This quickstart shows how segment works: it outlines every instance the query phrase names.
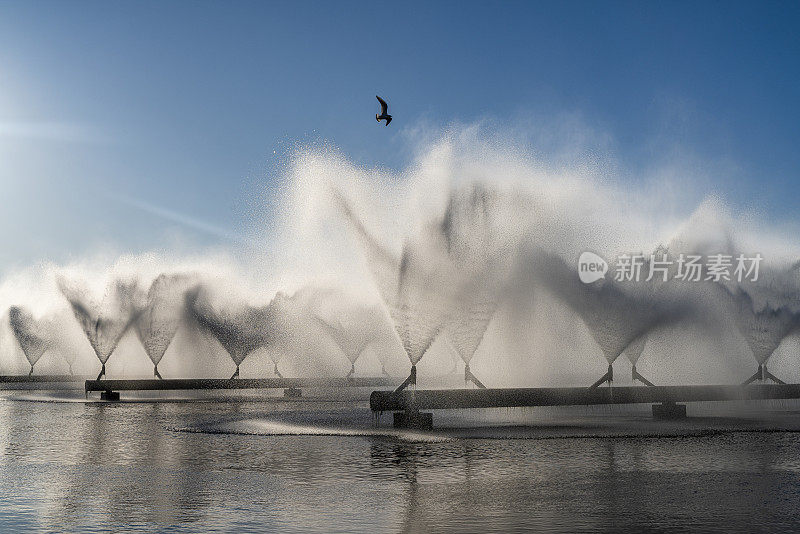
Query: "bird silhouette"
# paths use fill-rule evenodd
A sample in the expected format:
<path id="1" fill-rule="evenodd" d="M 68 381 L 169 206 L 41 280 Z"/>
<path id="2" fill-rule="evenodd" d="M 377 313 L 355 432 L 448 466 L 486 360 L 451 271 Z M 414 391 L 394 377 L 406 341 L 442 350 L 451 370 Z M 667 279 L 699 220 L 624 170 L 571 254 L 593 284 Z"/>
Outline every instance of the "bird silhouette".
<path id="1" fill-rule="evenodd" d="M 376 95 L 377 100 L 380 102 L 381 107 L 381 111 L 380 115 L 376 114 L 376 119 L 379 123 L 382 119 L 386 121 L 385 125 L 388 126 L 392 120 L 392 116 L 387 113 L 388 106 L 386 102 L 380 97 Z"/>

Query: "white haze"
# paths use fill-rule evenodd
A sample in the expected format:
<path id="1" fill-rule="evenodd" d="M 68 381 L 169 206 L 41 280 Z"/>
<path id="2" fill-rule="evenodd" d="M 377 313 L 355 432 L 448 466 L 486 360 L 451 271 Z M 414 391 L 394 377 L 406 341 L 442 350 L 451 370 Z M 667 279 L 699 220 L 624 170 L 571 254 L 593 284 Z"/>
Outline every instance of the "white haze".
<path id="1" fill-rule="evenodd" d="M 97 374 L 99 363 L 56 280 L 69 280 L 82 287 L 83 298 L 100 302 L 112 285 L 122 280 L 134 284 L 145 301 L 151 283 L 161 275 L 189 275 L 203 288 L 209 306 L 234 318 L 244 309 L 257 309 L 264 325 L 278 308 L 285 334 L 247 339 L 257 347 L 242 360 L 242 376 L 270 376 L 277 365 L 284 376 L 327 374 L 344 376 L 353 364 L 358 374 L 380 375 L 382 364 L 393 376 L 407 375 L 411 361 L 418 361 L 419 382 L 451 372 L 455 352 L 487 386 L 588 384 L 604 371 L 607 359 L 616 362 L 618 381 L 630 381 L 630 363 L 616 357 L 624 352 L 640 372 L 656 383 L 734 383 L 752 374 L 757 356 L 751 351 L 775 345 L 749 335 L 753 322 L 734 295 L 746 294 L 752 315 L 761 321 L 765 310 L 781 316 L 779 345 L 769 360 L 770 370 L 785 379 L 800 380 L 795 359 L 797 347 L 791 315 L 797 313 L 798 275 L 791 267 L 800 257 L 796 236 L 748 212 L 740 214 L 725 203 L 723 194 L 700 196 L 697 189 L 681 187 L 696 180 L 723 184 L 726 176 L 693 175 L 689 165 L 657 166 L 645 176 L 631 177 L 607 150 L 601 157 L 568 142 L 561 147 L 542 133 L 524 139 L 493 126 L 471 125 L 436 134 L 420 130 L 406 133 L 415 156 L 401 171 L 359 166 L 331 146 L 302 147 L 287 157 L 279 198 L 263 200 L 278 211 L 256 215 L 248 251 L 201 251 L 194 257 L 174 257 L 166 252 L 109 258 L 102 255 L 61 265 L 42 264 L 11 273 L 0 282 L 0 310 L 4 311 L 0 341 L 0 372 L 21 374 L 30 368 L 9 325 L 7 308 L 18 305 L 56 331 L 35 372 L 67 372 L 66 358 L 74 359 L 75 373 Z M 762 254 L 766 284 L 688 285 L 673 289 L 624 286 L 607 304 L 573 283 L 578 254 L 588 249 L 610 260 L 623 253 L 651 252 L 661 246 L 676 252 Z M 229 376 L 235 366 L 221 344 L 200 323 L 182 320 L 158 364 L 163 377 Z M 165 343 L 161 339 L 151 361 L 133 329 L 129 328 L 108 360 L 108 376 L 148 376 Z M 557 284 L 546 266 L 561 269 Z M 548 144 L 545 156 L 530 141 Z"/>

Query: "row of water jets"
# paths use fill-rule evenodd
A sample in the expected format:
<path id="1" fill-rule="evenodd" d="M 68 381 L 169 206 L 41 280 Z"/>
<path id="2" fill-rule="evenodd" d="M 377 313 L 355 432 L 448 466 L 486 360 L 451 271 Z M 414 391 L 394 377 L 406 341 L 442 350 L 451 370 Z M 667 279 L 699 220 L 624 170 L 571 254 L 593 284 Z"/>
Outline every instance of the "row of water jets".
<path id="1" fill-rule="evenodd" d="M 278 365 L 298 335 L 324 335 L 333 341 L 351 365 L 348 377 L 354 373 L 356 360 L 370 347 L 377 354 L 386 375 L 386 343 L 401 342 L 413 369 L 437 337 L 444 334 L 465 365 L 465 379 L 483 388 L 468 366 L 497 310 L 523 284 L 555 295 L 583 320 L 609 364 L 624 353 L 635 367 L 651 332 L 686 320 L 705 321 L 710 308 L 730 312 L 760 368 L 785 338 L 800 330 L 797 266 L 779 270 L 767 265 L 761 267 L 760 281 L 750 283 L 729 281 L 688 283 L 658 281 L 618 282 L 611 277 L 589 284 L 580 283 L 575 266 L 557 254 L 526 241 L 493 234 L 492 194 L 482 186 L 473 186 L 454 193 L 442 218 L 427 228 L 424 242 L 408 240 L 398 258 L 371 235 L 341 192 L 333 192 L 341 213 L 360 243 L 385 306 L 350 303 L 343 307 L 344 292 L 310 286 L 289 296 L 279 291 L 267 306 L 253 306 L 242 303 L 226 306 L 214 302 L 214 291 L 207 287 L 198 273 L 161 273 L 143 290 L 138 280 L 113 280 L 100 299 L 91 299 L 89 290 L 78 281 L 59 275 L 56 283 L 102 366 L 98 378 L 105 376 L 106 364 L 123 336 L 132 328 L 152 362 L 154 375 L 161 378 L 158 366 L 181 325 L 191 323 L 216 338 L 236 366 L 235 378 L 246 356 L 260 350 L 267 352 L 274 365 L 274 375 L 281 376 Z M 33 372 L 36 362 L 57 342 L 64 322 L 55 317 L 36 317 L 24 307 L 15 305 L 8 309 L 8 322 Z M 71 374 L 74 357 L 64 351 Z M 390 320 L 397 336 L 385 335 Z M 677 241 L 671 245 L 685 252 L 705 252 L 685 249 Z M 670 253 L 669 247 L 660 247 L 658 254 Z M 773 377 L 761 371 L 759 378 Z"/>
<path id="2" fill-rule="evenodd" d="M 216 292 L 201 282 L 201 276 L 196 273 L 163 273 L 154 279 L 145 292 L 136 280 L 114 280 L 99 299 L 92 299 L 87 288 L 79 282 L 59 276 L 57 284 L 101 365 L 98 380 L 106 374 L 106 364 L 127 332 L 133 330 L 153 365 L 154 377 L 162 378 L 158 367 L 180 327 L 191 329 L 197 327 L 217 340 L 237 367 L 232 378 L 239 376 L 239 367 L 248 355 L 258 351 L 266 351 L 274 365 L 274 374 L 280 377 L 279 362 L 299 336 L 308 336 L 311 331 L 318 335 L 328 336 L 338 347 L 351 366 L 349 377 L 355 372 L 355 363 L 371 345 L 381 343 L 386 338 L 384 325 L 390 328 L 381 309 L 370 306 L 336 307 L 342 316 L 333 316 L 325 305 L 326 299 L 342 299 L 341 293 L 332 289 L 305 288 L 290 296 L 280 292 L 265 306 L 254 306 L 240 302 L 233 305 L 213 302 Z M 23 306 L 11 306 L 8 311 L 9 326 L 28 362 L 32 375 L 36 364 L 47 351 L 58 346 L 64 329 L 64 318 L 54 314 L 37 318 Z M 75 352 L 59 350 L 72 374 L 75 361 Z M 376 351 L 385 374 L 385 352 Z"/>
<path id="3" fill-rule="evenodd" d="M 529 323 L 513 321 L 516 310 L 529 305 L 547 307 L 553 300 L 582 320 L 610 366 L 623 353 L 635 367 L 653 333 L 692 325 L 711 330 L 723 323 L 734 323 L 759 367 L 759 378 L 771 377 L 763 366 L 784 340 L 800 331 L 800 271 L 796 258 L 771 256 L 765 251 L 744 249 L 733 224 L 711 204 L 703 203 L 667 240 L 622 242 L 606 216 L 625 213 L 625 204 L 605 202 L 610 195 L 598 186 L 560 177 L 558 185 L 524 161 L 516 162 L 505 152 L 436 146 L 417 165 L 419 175 L 407 179 L 427 184 L 422 196 L 432 196 L 429 177 L 457 173 L 490 177 L 449 184 L 439 208 L 414 217 L 416 225 L 407 225 L 398 247 L 373 223 L 382 209 L 365 190 L 381 178 L 332 157 L 311 154 L 297 159 L 290 173 L 299 200 L 288 205 L 309 206 L 315 213 L 330 208 L 333 219 L 325 221 L 325 239 L 330 238 L 335 219 L 367 269 L 371 278 L 356 283 L 376 289 L 377 299 L 352 298 L 349 289 L 307 284 L 290 295 L 279 291 L 265 307 L 222 299 L 203 272 L 169 271 L 150 279 L 114 278 L 98 299 L 76 275 L 58 274 L 56 284 L 101 364 L 100 377 L 123 335 L 132 328 L 153 364 L 155 376 L 160 377 L 158 366 L 180 327 L 196 327 L 214 337 L 227 352 L 238 371 L 245 358 L 258 351 L 267 352 L 274 365 L 273 372 L 280 376 L 279 363 L 300 336 L 329 338 L 350 363 L 349 377 L 355 372 L 355 362 L 370 350 L 378 356 L 385 374 L 387 356 L 401 345 L 415 373 L 415 367 L 438 337 L 446 338 L 464 364 L 466 381 L 482 386 L 469 367 L 492 321 L 507 321 L 505 333 L 523 338 Z M 703 256 L 765 253 L 758 280 L 710 280 L 705 266 L 698 282 L 675 281 L 673 264 L 667 280 L 617 282 L 611 275 L 586 285 L 579 280 L 576 261 L 582 249 L 605 254 L 613 274 L 615 255 L 622 253 L 677 257 L 681 254 Z M 32 370 L 40 357 L 58 342 L 66 321 L 62 316 L 38 316 L 19 304 L 8 308 L 8 323 Z M 491 178 L 500 173 L 519 173 L 527 188 L 493 186 Z M 303 211 L 292 224 L 299 226 L 311 217 Z M 321 245 L 319 239 L 302 247 L 313 250 Z M 75 355 L 61 351 L 72 368 Z M 560 339 L 560 345 L 569 351 L 571 339 Z M 629 249 L 631 243 L 648 243 L 638 250 Z M 650 215 L 634 219 L 640 226 Z"/>

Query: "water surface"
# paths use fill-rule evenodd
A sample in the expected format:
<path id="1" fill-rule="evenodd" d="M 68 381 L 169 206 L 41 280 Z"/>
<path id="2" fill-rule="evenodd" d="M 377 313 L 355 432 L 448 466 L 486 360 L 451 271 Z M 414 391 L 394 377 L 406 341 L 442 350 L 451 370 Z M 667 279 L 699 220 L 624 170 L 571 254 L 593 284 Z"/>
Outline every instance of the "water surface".
<path id="1" fill-rule="evenodd" d="M 317 399 L 284 400 L 247 397 L 185 402 L 86 403 L 78 396 L 8 393 L 0 405 L 0 531 L 134 531 L 195 532 L 199 530 L 312 532 L 465 531 L 639 532 L 643 530 L 763 531 L 792 530 L 800 523 L 800 413 L 795 404 L 762 404 L 756 413 L 720 414 L 718 409 L 692 408 L 700 416 L 681 423 L 653 423 L 643 408 L 478 411 L 435 414 L 437 425 L 444 428 L 432 434 L 394 431 L 385 415 L 376 428 L 365 401 Z"/>

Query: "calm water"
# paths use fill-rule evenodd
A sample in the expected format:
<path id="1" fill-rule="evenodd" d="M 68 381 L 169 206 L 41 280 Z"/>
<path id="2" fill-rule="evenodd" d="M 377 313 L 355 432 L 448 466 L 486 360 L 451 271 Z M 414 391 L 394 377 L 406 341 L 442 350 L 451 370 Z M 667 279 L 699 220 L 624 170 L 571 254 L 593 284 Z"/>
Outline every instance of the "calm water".
<path id="1" fill-rule="evenodd" d="M 473 412 L 437 416 L 436 423 L 448 428 L 431 435 L 393 432 L 386 419 L 376 428 L 365 403 L 306 399 L 298 401 L 239 399 L 209 402 L 133 403 L 37 402 L 10 392 L 0 403 L 0 531 L 134 531 L 195 532 L 199 530 L 319 532 L 434 531 L 589 531 L 694 530 L 732 532 L 800 529 L 800 426 L 800 410 L 786 405 L 764 417 L 703 417 L 676 424 L 655 424 L 640 410 Z"/>

